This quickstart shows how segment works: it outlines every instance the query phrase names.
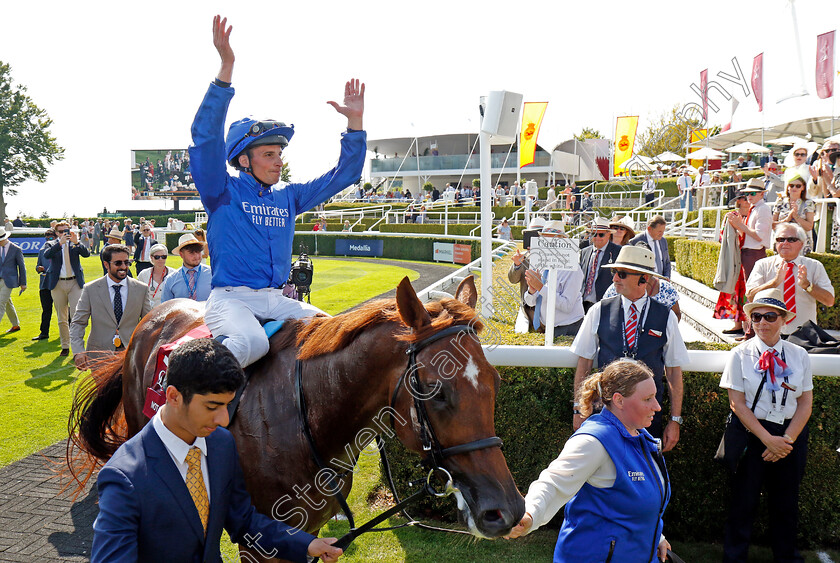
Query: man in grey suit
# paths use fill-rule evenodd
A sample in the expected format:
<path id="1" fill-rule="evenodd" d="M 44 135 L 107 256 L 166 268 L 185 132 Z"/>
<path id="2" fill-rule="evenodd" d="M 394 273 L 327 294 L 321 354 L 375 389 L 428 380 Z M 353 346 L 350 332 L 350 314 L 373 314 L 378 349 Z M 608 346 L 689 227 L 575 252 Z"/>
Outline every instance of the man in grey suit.
<path id="1" fill-rule="evenodd" d="M 0 282 L 0 321 L 5 313 L 13 325 L 5 333 L 12 333 L 20 330 L 19 320 L 15 308 L 11 301 L 11 294 L 13 289 L 20 287 L 20 293 L 26 290 L 26 273 L 23 254 L 21 248 L 9 240 L 10 234 L 4 227 L 0 226 Z"/>
<path id="2" fill-rule="evenodd" d="M 656 260 L 656 266 L 657 272 L 664 277 L 669 279 L 671 272 L 671 262 L 669 257 L 668 244 L 664 236 L 667 223 L 661 215 L 656 215 L 649 219 L 646 230 L 630 240 L 629 244 L 635 245 L 639 242 L 645 242 L 654 253 Z"/>
<path id="3" fill-rule="evenodd" d="M 88 367 L 88 362 L 122 349 L 127 344 L 139 322 L 152 308 L 147 285 L 127 276 L 130 263 L 129 248 L 123 245 L 109 245 L 102 252 L 103 261 L 109 272 L 103 277 L 86 284 L 82 290 L 70 328 L 71 344 L 75 364 L 78 369 L 83 370 Z M 89 319 L 91 323 L 91 330 L 85 348 L 84 335 Z"/>

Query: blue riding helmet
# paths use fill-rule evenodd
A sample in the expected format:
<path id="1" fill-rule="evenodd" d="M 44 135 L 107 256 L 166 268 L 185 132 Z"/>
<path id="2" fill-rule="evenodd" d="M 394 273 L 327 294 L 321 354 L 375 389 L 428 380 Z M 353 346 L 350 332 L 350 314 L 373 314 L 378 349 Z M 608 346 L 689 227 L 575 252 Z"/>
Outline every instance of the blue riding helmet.
<path id="1" fill-rule="evenodd" d="M 242 169 L 238 162 L 238 158 L 247 148 L 267 145 L 279 145 L 284 149 L 294 134 L 294 125 L 286 125 L 285 123 L 272 120 L 256 120 L 252 118 L 244 118 L 231 124 L 229 128 L 225 143 L 226 155 L 227 160 L 233 168 Z"/>

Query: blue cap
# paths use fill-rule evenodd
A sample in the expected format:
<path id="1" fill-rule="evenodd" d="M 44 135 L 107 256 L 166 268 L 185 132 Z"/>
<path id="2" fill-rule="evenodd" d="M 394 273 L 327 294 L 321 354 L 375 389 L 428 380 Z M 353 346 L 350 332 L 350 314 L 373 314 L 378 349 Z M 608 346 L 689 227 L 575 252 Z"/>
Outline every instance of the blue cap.
<path id="1" fill-rule="evenodd" d="M 244 118 L 231 124 L 225 141 L 226 157 L 227 161 L 235 168 L 240 168 L 237 157 L 250 147 L 266 145 L 279 145 L 284 149 L 294 134 L 294 126 L 271 120 L 256 120 L 252 118 Z"/>

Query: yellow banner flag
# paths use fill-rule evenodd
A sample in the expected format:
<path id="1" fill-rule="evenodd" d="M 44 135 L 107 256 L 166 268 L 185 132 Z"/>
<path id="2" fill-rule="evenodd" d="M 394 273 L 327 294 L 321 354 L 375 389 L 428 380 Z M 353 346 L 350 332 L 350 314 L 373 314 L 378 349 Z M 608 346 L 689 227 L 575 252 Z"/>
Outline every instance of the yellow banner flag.
<path id="1" fill-rule="evenodd" d="M 536 149 L 538 135 L 540 127 L 548 102 L 525 102 L 523 109 L 519 145 L 519 164 L 520 168 L 533 163 Z"/>
<path id="2" fill-rule="evenodd" d="M 707 137 L 708 129 L 699 129 L 697 130 L 692 130 L 690 137 L 690 142 L 693 143 L 697 141 L 705 140 Z M 691 166 L 698 168 L 704 165 L 704 160 L 700 160 L 692 159 L 690 162 Z M 703 147 L 695 147 L 690 149 L 689 157 L 691 152 L 694 152 L 698 150 Z"/>
<path id="3" fill-rule="evenodd" d="M 636 133 L 639 119 L 638 116 L 623 116 L 617 118 L 615 133 L 613 175 L 617 177 L 622 170 L 619 167 L 632 157 Z"/>

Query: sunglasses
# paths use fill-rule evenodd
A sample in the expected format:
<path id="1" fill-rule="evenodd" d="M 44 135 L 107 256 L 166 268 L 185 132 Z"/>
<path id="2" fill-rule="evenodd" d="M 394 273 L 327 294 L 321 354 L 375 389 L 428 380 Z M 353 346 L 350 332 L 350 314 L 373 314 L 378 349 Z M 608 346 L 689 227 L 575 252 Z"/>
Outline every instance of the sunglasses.
<path id="1" fill-rule="evenodd" d="M 794 153 L 794 156 L 797 157 L 806 157 L 807 155 L 807 153 Z"/>
<path id="2" fill-rule="evenodd" d="M 597 232 L 593 234 L 594 237 L 599 238 L 605 237 L 609 236 L 609 233 L 605 232 Z"/>
<path id="3" fill-rule="evenodd" d="M 133 261 L 129 259 L 130 260 L 122 260 L 110 261 L 109 263 L 114 265 L 118 267 L 120 267 L 124 265 L 127 266 L 131 266 L 133 262 Z"/>
<path id="4" fill-rule="evenodd" d="M 752 322 L 757 324 L 763 319 L 770 323 L 775 323 L 781 315 L 776 312 L 761 313 L 753 312 L 750 316 Z"/>
<path id="5" fill-rule="evenodd" d="M 745 192 L 744 195 L 747 196 L 754 196 L 758 194 L 760 192 Z"/>
<path id="6" fill-rule="evenodd" d="M 632 275 L 641 276 L 645 274 L 638 272 L 631 272 L 616 270 L 615 273 L 619 278 L 620 279 L 626 279 L 628 275 Z"/>
<path id="7" fill-rule="evenodd" d="M 58 235 L 66 234 L 70 232 L 70 231 L 66 229 L 64 230 L 58 230 L 56 231 Z"/>
<path id="8" fill-rule="evenodd" d="M 165 255 L 153 255 L 152 258 L 158 260 L 164 260 L 168 257 Z"/>
<path id="9" fill-rule="evenodd" d="M 791 188 L 803 189 L 805 187 L 803 184 L 797 183 L 793 183 L 789 184 L 790 189 Z"/>
<path id="10" fill-rule="evenodd" d="M 778 237 L 775 239 L 776 243 L 781 243 L 785 242 L 790 243 L 795 243 L 800 241 L 801 240 L 797 237 Z"/>

